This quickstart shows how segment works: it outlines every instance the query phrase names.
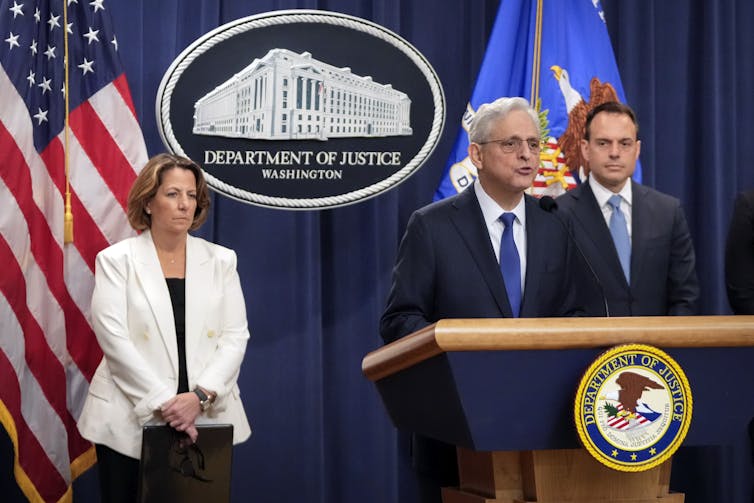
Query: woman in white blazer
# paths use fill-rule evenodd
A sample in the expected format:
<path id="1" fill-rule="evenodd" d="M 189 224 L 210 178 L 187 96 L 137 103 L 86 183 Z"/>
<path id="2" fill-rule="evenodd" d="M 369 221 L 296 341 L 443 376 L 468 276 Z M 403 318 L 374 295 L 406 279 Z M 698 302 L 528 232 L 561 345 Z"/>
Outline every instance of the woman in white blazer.
<path id="1" fill-rule="evenodd" d="M 135 181 L 128 198 L 128 220 L 141 235 L 118 242 L 99 253 L 96 260 L 95 283 L 91 308 L 92 324 L 104 356 L 93 377 L 78 425 L 83 436 L 96 445 L 103 501 L 133 501 L 136 492 L 143 425 L 167 423 L 195 441 L 198 435 L 196 425 L 204 423 L 230 423 L 234 425 L 233 440 L 236 444 L 247 439 L 251 432 L 240 397 L 237 380 L 249 336 L 244 299 L 236 269 L 236 256 L 234 251 L 188 235 L 206 220 L 209 206 L 209 194 L 201 169 L 190 160 L 167 154 L 160 154 L 150 159 Z"/>

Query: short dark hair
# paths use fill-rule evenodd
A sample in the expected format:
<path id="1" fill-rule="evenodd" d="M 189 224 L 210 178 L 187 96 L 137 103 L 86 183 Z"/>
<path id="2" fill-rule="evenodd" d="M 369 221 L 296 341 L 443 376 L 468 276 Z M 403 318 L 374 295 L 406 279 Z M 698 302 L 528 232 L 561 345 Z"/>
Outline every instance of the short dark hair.
<path id="1" fill-rule="evenodd" d="M 586 119 L 584 133 L 584 138 L 589 141 L 590 137 L 590 128 L 593 118 L 598 114 L 603 112 L 606 113 L 619 114 L 628 116 L 634 124 L 636 129 L 636 139 L 638 139 L 639 127 L 635 112 L 628 106 L 622 103 L 613 101 L 608 101 L 595 107 L 588 112 Z"/>
<path id="2" fill-rule="evenodd" d="M 129 192 L 127 202 L 127 215 L 130 225 L 136 230 L 141 231 L 151 227 L 151 216 L 146 211 L 146 205 L 152 200 L 161 184 L 165 172 L 175 168 L 179 168 L 189 170 L 194 174 L 196 182 L 196 197 L 197 205 L 190 230 L 197 230 L 206 220 L 210 203 L 209 190 L 200 167 L 190 159 L 166 153 L 161 153 L 151 158 L 138 175 Z"/>

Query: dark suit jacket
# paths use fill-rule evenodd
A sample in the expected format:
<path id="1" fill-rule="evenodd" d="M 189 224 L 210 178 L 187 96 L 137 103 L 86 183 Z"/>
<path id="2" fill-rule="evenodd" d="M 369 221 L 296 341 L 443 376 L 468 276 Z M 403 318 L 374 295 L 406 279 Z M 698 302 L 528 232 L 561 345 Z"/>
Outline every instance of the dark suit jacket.
<path id="1" fill-rule="evenodd" d="M 486 318 L 511 317 L 512 313 L 499 267 L 475 192 L 471 188 L 458 195 L 420 209 L 412 215 L 400 247 L 387 306 L 381 321 L 381 335 L 387 343 L 444 318 Z M 552 215 L 539 208 L 536 199 L 525 195 L 527 249 L 527 266 L 523 298 L 520 310 L 521 317 L 555 317 L 579 313 L 571 276 L 571 246 L 564 226 Z"/>
<path id="2" fill-rule="evenodd" d="M 754 314 L 754 190 L 739 194 L 736 200 L 727 239 L 725 255 L 725 270 L 727 293 L 730 304 L 735 314 Z"/>
<path id="3" fill-rule="evenodd" d="M 648 187 L 632 182 L 632 229 L 631 284 L 627 283 L 609 230 L 589 184 L 585 183 L 557 198 L 559 210 L 568 216 L 577 242 L 598 276 L 609 305 L 609 316 L 696 315 L 699 288 L 695 268 L 695 254 L 685 217 L 678 200 Z M 605 308 L 599 288 L 592 282 L 591 293 L 585 292 L 587 314 L 593 316 L 605 316 Z"/>

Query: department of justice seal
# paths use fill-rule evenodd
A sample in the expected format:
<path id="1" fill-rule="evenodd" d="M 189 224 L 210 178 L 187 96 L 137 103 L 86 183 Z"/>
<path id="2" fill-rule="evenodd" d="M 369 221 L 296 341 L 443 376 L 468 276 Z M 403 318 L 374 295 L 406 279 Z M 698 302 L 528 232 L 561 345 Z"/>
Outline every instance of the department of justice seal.
<path id="1" fill-rule="evenodd" d="M 679 365 L 663 351 L 648 345 L 632 344 L 617 346 L 604 353 L 591 365 L 582 378 L 577 392 L 574 413 L 579 437 L 590 454 L 601 463 L 616 470 L 634 472 L 649 470 L 670 458 L 686 436 L 692 418 L 692 397 L 688 380 Z"/>

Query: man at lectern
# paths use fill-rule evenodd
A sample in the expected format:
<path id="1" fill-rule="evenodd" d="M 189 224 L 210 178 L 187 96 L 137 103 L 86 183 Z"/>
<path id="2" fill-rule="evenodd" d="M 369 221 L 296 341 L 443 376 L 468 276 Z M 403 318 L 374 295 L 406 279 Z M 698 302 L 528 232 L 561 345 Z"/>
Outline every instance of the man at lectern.
<path id="1" fill-rule="evenodd" d="M 455 196 L 417 210 L 410 219 L 400 247 L 386 309 L 381 320 L 380 332 L 385 342 L 392 342 L 441 319 L 452 318 L 551 317 L 574 315 L 581 313 L 575 293 L 577 271 L 572 248 L 565 226 L 557 217 L 541 208 L 535 198 L 525 194 L 536 176 L 541 145 L 538 115 L 524 98 L 499 98 L 478 108 L 469 128 L 469 157 L 478 170 L 478 178 L 470 188 Z M 450 445 L 415 438 L 413 456 L 417 471 L 433 478 L 436 485 L 456 485 L 455 451 Z"/>
<path id="2" fill-rule="evenodd" d="M 581 141 L 581 150 L 590 171 L 588 179 L 578 187 L 556 199 L 561 212 L 570 217 L 575 238 L 599 280 L 585 302 L 588 316 L 655 316 L 696 314 L 699 289 L 695 267 L 694 249 L 684 213 L 679 200 L 631 181 L 642 145 L 638 137 L 638 123 L 632 109 L 618 102 L 606 102 L 592 109 L 586 117 L 585 136 Z"/>
<path id="3" fill-rule="evenodd" d="M 536 199 L 524 193 L 536 177 L 541 143 L 538 115 L 523 98 L 502 98 L 478 108 L 469 130 L 469 157 L 478 170 L 478 178 L 470 188 L 455 196 L 417 210 L 410 219 L 401 244 L 386 309 L 381 320 L 381 335 L 385 342 L 391 342 L 443 318 L 553 317 L 578 314 L 573 286 L 572 248 L 565 228 L 556 217 L 540 208 Z"/>

